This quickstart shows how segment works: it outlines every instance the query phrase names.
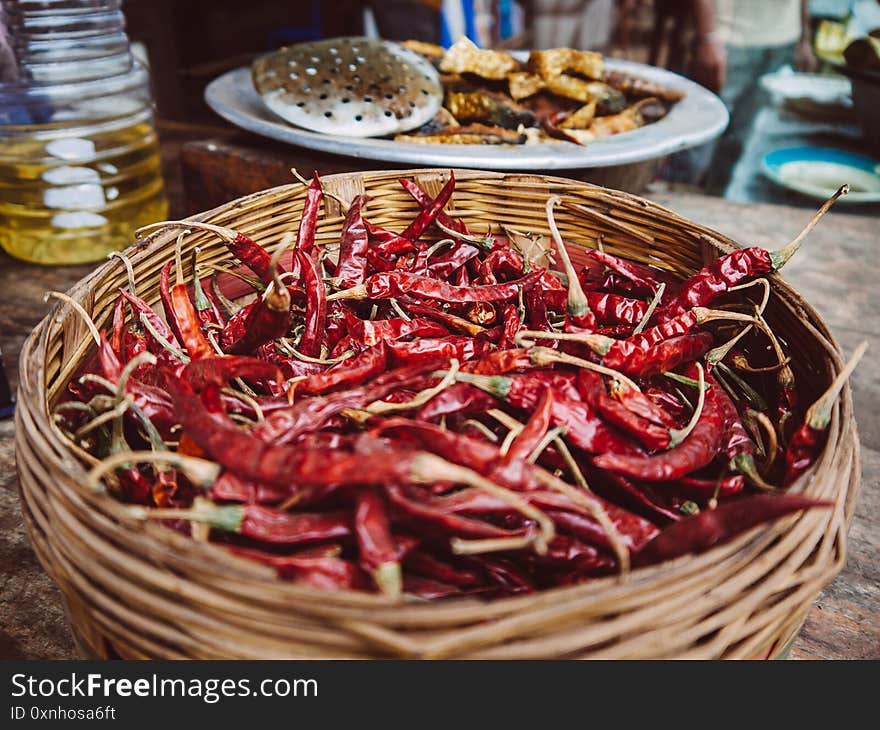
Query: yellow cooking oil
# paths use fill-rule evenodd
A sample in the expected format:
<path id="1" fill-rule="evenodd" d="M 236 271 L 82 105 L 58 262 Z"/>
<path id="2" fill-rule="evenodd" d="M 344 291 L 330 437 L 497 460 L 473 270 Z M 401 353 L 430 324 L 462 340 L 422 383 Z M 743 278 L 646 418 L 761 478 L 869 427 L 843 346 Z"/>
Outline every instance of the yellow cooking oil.
<path id="1" fill-rule="evenodd" d="M 0 247 L 16 258 L 40 264 L 71 264 L 99 261 L 112 251 L 124 248 L 133 241 L 133 233 L 138 227 L 167 217 L 167 203 L 164 193 L 157 135 L 149 114 L 78 123 L 3 126 L 0 136 Z"/>

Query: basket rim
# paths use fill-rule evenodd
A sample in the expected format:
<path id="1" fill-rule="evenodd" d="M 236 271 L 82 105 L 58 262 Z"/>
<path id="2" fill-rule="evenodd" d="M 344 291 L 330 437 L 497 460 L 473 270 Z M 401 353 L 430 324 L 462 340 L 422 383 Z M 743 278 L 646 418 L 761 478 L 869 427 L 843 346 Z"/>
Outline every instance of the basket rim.
<path id="1" fill-rule="evenodd" d="M 235 576 L 244 581 L 268 582 L 284 594 L 317 600 L 328 605 L 360 606 L 365 609 L 410 610 L 425 614 L 457 604 L 477 605 L 470 598 L 455 598 L 437 602 L 393 601 L 374 593 L 322 590 L 268 576 L 249 561 L 236 557 L 212 543 L 200 543 L 130 517 L 122 504 L 106 493 L 90 493 L 84 486 L 87 471 L 52 426 L 46 392 L 45 360 L 38 360 L 35 371 L 29 372 L 31 354 L 43 350 L 60 308 L 49 312 L 27 337 L 21 352 L 18 409 L 24 409 L 52 446 L 55 453 L 42 455 L 56 462 L 45 466 L 67 470 L 77 480 L 80 498 L 120 524 L 147 535 L 157 549 L 178 549 L 186 545 L 188 561 L 205 561 L 227 572 L 235 567 Z M 710 564 L 733 557 L 745 550 L 756 552 L 782 533 L 780 526 L 815 519 L 811 513 L 800 512 L 782 521 L 759 526 L 742 535 L 697 555 L 691 554 L 658 564 L 635 568 L 626 576 L 613 575 L 570 586 L 543 589 L 532 594 L 498 598 L 477 604 L 483 616 L 488 606 L 493 617 L 510 615 L 518 606 L 539 596 L 548 605 L 580 600 L 591 595 L 618 593 L 624 596 L 638 590 L 688 579 Z M 519 181 L 600 191 L 664 216 L 672 223 L 679 221 L 700 232 L 700 240 L 712 250 L 714 257 L 743 247 L 732 239 L 639 196 L 564 177 L 462 169 L 454 169 L 456 180 Z M 790 298 L 823 347 L 833 367 L 841 367 L 840 348 L 819 314 L 776 272 L 769 276 L 775 289 Z M 292 183 L 259 191 L 183 219 L 194 221 L 210 220 L 262 201 L 289 194 L 291 201 L 306 195 L 302 184 Z M 847 383 L 835 408 L 833 417 L 844 437 L 851 429 L 858 452 L 858 438 L 851 405 L 851 388 Z M 118 259 L 110 259 L 72 286 L 66 293 L 79 301 L 101 278 L 123 266 Z M 165 245 L 171 237 L 163 227 L 124 250 L 133 262 Z M 810 494 L 811 476 L 835 456 L 830 441 L 815 464 L 789 491 Z M 331 190 L 336 182 L 358 178 L 367 181 L 388 176 L 389 171 L 371 170 L 322 176 L 324 187 Z M 398 177 L 449 175 L 445 169 L 418 168 L 390 171 Z M 26 388 L 29 382 L 41 382 L 43 391 L 35 402 Z M 839 486 L 836 499 L 848 499 L 851 491 L 848 484 Z M 24 429 L 16 428 L 16 440 L 23 437 Z"/>

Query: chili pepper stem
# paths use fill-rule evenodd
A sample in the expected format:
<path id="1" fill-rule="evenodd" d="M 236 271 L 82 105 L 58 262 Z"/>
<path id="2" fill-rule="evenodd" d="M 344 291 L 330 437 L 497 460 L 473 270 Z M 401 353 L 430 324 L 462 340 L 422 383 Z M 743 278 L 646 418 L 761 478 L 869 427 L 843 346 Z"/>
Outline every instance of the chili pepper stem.
<path id="1" fill-rule="evenodd" d="M 511 387 L 512 383 L 510 378 L 503 376 L 475 375 L 477 374 L 459 372 L 455 376 L 456 382 L 464 382 L 479 388 L 498 398 L 505 399 Z M 450 371 L 438 371 L 432 374 L 446 377 Z"/>
<path id="2" fill-rule="evenodd" d="M 453 358 L 450 362 L 450 368 L 437 385 L 422 391 L 409 401 L 400 403 L 381 401 L 376 401 L 368 405 L 365 410 L 372 414 L 382 414 L 395 411 L 410 410 L 417 408 L 423 405 L 454 383 L 459 370 L 459 361 Z"/>
<path id="3" fill-rule="evenodd" d="M 387 562 L 382 564 L 372 572 L 372 576 L 376 584 L 384 595 L 396 599 L 400 597 L 402 593 L 402 587 L 403 581 L 401 567 L 398 562 Z"/>
<path id="4" fill-rule="evenodd" d="M 183 363 L 190 363 L 190 358 L 180 350 L 164 339 L 156 329 L 150 322 L 146 314 L 141 314 L 139 318 L 142 324 L 145 328 L 162 347 Z"/>
<path id="5" fill-rule="evenodd" d="M 217 505 L 208 500 L 198 499 L 194 501 L 194 507 L 190 509 L 167 508 L 147 509 L 140 507 L 129 509 L 129 516 L 136 519 L 147 520 L 182 519 L 205 524 L 218 529 L 229 532 L 239 532 L 244 518 L 244 508 L 240 505 Z"/>
<path id="6" fill-rule="evenodd" d="M 477 245 L 484 249 L 488 250 L 492 248 L 494 241 L 493 237 L 489 236 L 479 236 L 471 234 L 467 234 L 456 231 L 443 224 L 438 220 L 434 220 L 434 224 L 442 231 L 451 237 L 468 243 L 472 243 Z"/>
<path id="7" fill-rule="evenodd" d="M 666 282 L 661 282 L 657 290 L 642 319 L 633 331 L 633 335 L 637 335 L 643 331 L 647 325 L 660 302 L 665 291 L 666 286 Z"/>
<path id="8" fill-rule="evenodd" d="M 83 306 L 66 294 L 54 291 L 50 291 L 45 294 L 43 298 L 46 303 L 51 299 L 55 299 L 63 302 L 71 306 L 80 316 L 87 327 L 96 344 L 100 347 L 101 343 L 101 339 L 100 334 L 93 320 Z"/>
<path id="9" fill-rule="evenodd" d="M 361 284 L 350 288 L 336 292 L 327 296 L 327 302 L 331 301 L 349 299 L 362 300 L 368 298 L 368 292 L 365 284 Z"/>
<path id="10" fill-rule="evenodd" d="M 598 334 L 566 333 L 549 332 L 537 330 L 520 330 L 515 337 L 515 344 L 520 345 L 526 345 L 530 339 L 544 339 L 573 342 L 585 345 L 600 356 L 605 355 L 616 340 L 606 336 Z"/>
<path id="11" fill-rule="evenodd" d="M 714 348 L 707 353 L 705 357 L 707 364 L 712 366 L 716 365 L 724 359 L 730 351 L 744 336 L 750 332 L 754 325 L 750 324 L 732 338 L 725 343 Z"/>
<path id="12" fill-rule="evenodd" d="M 532 363 L 536 366 L 541 367 L 557 363 L 566 364 L 594 371 L 611 377 L 637 392 L 641 392 L 639 386 L 628 377 L 617 371 L 598 364 L 544 347 L 531 347 L 529 352 Z"/>
<path id="13" fill-rule="evenodd" d="M 562 200 L 557 196 L 551 196 L 547 201 L 545 206 L 548 223 L 556 249 L 561 259 L 568 281 L 568 294 L 566 308 L 568 314 L 574 318 L 581 318 L 590 312 L 589 304 L 555 221 L 553 210 L 556 205 L 562 205 Z"/>
<path id="14" fill-rule="evenodd" d="M 731 468 L 746 477 L 753 486 L 764 491 L 778 491 L 779 488 L 766 482 L 760 474 L 753 458 L 750 454 L 740 454 L 731 461 Z"/>
<path id="15" fill-rule="evenodd" d="M 766 461 L 762 464 L 764 473 L 767 473 L 775 461 L 777 454 L 778 446 L 778 442 L 776 430 L 769 418 L 765 413 L 757 412 L 750 413 L 754 419 L 764 430 L 767 436 L 768 445 L 765 449 Z"/>
<path id="16" fill-rule="evenodd" d="M 129 463 L 155 463 L 168 464 L 182 471 L 194 485 L 202 488 L 207 487 L 214 483 L 221 471 L 220 465 L 214 462 L 182 455 L 174 452 L 134 451 L 130 451 L 112 455 L 95 465 L 89 472 L 86 479 L 86 486 L 93 491 L 97 492 L 102 491 L 101 478 L 119 467 Z"/>
<path id="17" fill-rule="evenodd" d="M 778 270 L 782 268 L 793 255 L 797 252 L 806 236 L 810 233 L 820 220 L 837 200 L 839 198 L 849 192 L 849 185 L 844 184 L 826 201 L 811 219 L 805 227 L 791 243 L 776 251 L 769 252 L 771 261 L 774 269 Z"/>
<path id="18" fill-rule="evenodd" d="M 545 555 L 549 544 L 555 536 L 555 527 L 553 521 L 542 511 L 533 506 L 515 492 L 498 485 L 471 469 L 458 465 L 426 452 L 420 452 L 414 457 L 411 468 L 411 477 L 414 482 L 430 484 L 440 481 L 448 481 L 478 488 L 504 501 L 527 518 L 536 522 L 540 531 L 530 540 L 536 553 Z"/>
<path id="19" fill-rule="evenodd" d="M 526 535 L 506 538 L 466 539 L 454 537 L 449 540 L 453 554 L 464 555 L 483 554 L 493 552 L 519 550 L 529 548 L 533 541 L 533 537 Z"/>
<path id="20" fill-rule="evenodd" d="M 689 422 L 683 429 L 670 429 L 670 438 L 669 449 L 674 448 L 683 442 L 693 430 L 697 423 L 702 413 L 705 401 L 705 391 L 706 391 L 703 367 L 698 362 L 696 365 L 699 377 L 698 382 L 699 395 L 697 404 Z"/>
<path id="21" fill-rule="evenodd" d="M 868 340 L 860 343 L 847 363 L 828 388 L 808 409 L 805 416 L 805 422 L 812 428 L 816 430 L 823 430 L 827 428 L 830 421 L 834 405 L 842 388 L 863 356 L 868 347 Z"/>
<path id="22" fill-rule="evenodd" d="M 742 321 L 754 324 L 758 321 L 752 316 L 737 312 L 731 312 L 724 310 L 715 310 L 704 307 L 694 307 L 692 311 L 697 320 L 697 324 L 703 324 L 710 321 Z"/>
<path id="23" fill-rule="evenodd" d="M 108 254 L 107 258 L 110 259 L 118 258 L 124 265 L 127 274 L 130 294 L 136 295 L 136 283 L 132 264 L 129 258 L 120 252 L 114 251 Z"/>

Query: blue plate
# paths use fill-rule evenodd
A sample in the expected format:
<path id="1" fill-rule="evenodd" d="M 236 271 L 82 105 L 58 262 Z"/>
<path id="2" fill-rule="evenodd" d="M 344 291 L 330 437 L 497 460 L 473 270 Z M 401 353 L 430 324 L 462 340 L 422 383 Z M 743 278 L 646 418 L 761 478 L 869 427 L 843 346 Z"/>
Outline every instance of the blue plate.
<path id="1" fill-rule="evenodd" d="M 880 162 L 869 157 L 830 148 L 801 147 L 776 150 L 766 155 L 762 161 L 762 170 L 766 177 L 778 185 L 816 199 L 826 200 L 844 183 L 850 184 L 850 193 L 839 200 L 838 204 L 869 203 L 880 203 Z"/>

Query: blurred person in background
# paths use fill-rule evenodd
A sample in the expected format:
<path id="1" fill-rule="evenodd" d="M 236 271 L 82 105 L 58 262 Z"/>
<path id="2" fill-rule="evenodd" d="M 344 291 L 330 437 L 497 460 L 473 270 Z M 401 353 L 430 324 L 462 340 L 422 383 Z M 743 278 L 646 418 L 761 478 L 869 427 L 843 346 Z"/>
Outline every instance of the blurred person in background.
<path id="1" fill-rule="evenodd" d="M 545 49 L 559 47 L 568 47 L 606 52 L 610 44 L 615 26 L 616 4 L 625 5 L 627 3 L 616 3 L 612 0 L 530 0 L 530 14 L 532 47 L 536 49 Z"/>
<path id="2" fill-rule="evenodd" d="M 704 191 L 716 195 L 723 195 L 753 122 L 764 101 L 764 95 L 759 85 L 761 76 L 791 64 L 801 71 L 813 71 L 817 64 L 812 49 L 808 0 L 658 0 L 658 6 L 668 6 L 670 12 L 689 15 L 693 24 L 693 35 L 687 69 L 688 76 L 720 95 L 730 113 L 730 124 L 715 146 L 708 145 L 676 156 L 671 166 L 670 177 L 672 181 L 698 183 L 703 176 Z"/>

